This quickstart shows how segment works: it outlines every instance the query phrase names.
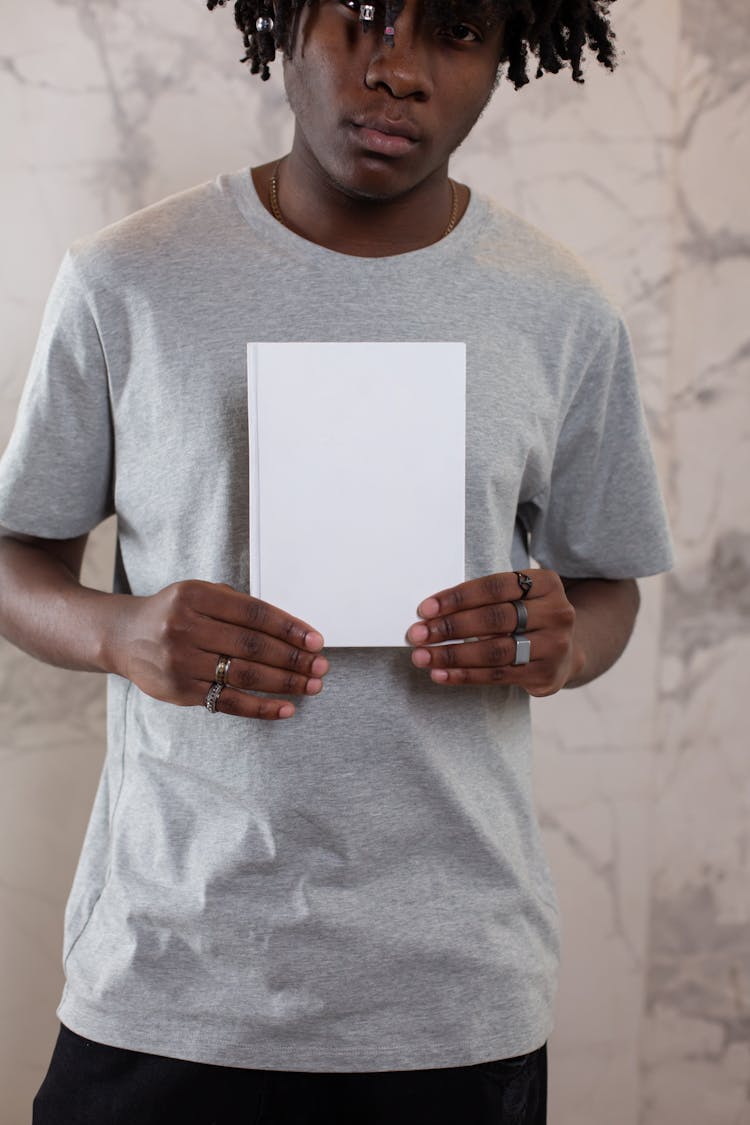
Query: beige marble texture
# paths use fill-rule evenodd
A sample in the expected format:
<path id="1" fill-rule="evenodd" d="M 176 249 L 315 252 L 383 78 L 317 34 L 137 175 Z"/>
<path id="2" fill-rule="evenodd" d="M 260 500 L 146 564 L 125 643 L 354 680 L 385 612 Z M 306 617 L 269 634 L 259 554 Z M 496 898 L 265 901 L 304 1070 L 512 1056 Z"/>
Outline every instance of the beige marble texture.
<path id="1" fill-rule="evenodd" d="M 677 86 L 674 278 L 672 282 L 672 360 L 669 393 L 669 502 L 681 560 L 665 584 L 652 812 L 649 933 L 641 1057 L 643 1125 L 659 1125 L 664 1121 L 750 1123 L 750 760 L 743 703 L 747 700 L 750 647 L 750 537 L 747 490 L 750 468 L 747 383 L 750 366 L 750 320 L 747 295 L 750 254 L 750 200 L 746 189 L 750 162 L 750 11 L 738 0 L 713 7 L 691 0 L 683 3 Z"/>
<path id="2" fill-rule="evenodd" d="M 750 764 L 744 712 L 750 655 L 749 403 L 750 319 L 750 8 L 745 0 L 620 0 L 613 9 L 622 61 L 614 77 L 588 66 L 586 86 L 549 76 L 517 93 L 505 82 L 451 167 L 454 175 L 492 195 L 576 250 L 621 303 L 632 330 L 648 417 L 673 524 L 678 563 L 672 576 L 642 582 L 643 605 L 632 643 L 617 667 L 590 687 L 536 703 L 536 795 L 563 914 L 563 966 L 551 1058 L 550 1123 L 569 1125 L 750 1125 Z M 172 192 L 288 150 L 293 128 L 278 72 L 264 85 L 236 65 L 242 48 L 229 11 L 208 14 L 200 1 L 43 0 L 2 10 L 0 50 L 0 339 L 0 448 L 7 439 L 50 283 L 70 241 Z M 0 1119 L 3 1125 L 25 1125 L 56 1033 L 63 909 L 103 754 L 104 700 L 101 679 L 45 667 L 0 641 L 0 980 Z M 112 524 L 96 531 L 86 572 L 89 582 L 106 589 L 111 577 Z"/>

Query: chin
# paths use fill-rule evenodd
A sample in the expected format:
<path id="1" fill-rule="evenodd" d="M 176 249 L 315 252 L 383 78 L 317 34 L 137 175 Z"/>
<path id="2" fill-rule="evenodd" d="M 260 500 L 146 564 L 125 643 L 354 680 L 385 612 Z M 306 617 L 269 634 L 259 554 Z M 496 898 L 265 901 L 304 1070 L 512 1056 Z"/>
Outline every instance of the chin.
<path id="1" fill-rule="evenodd" d="M 421 179 L 410 177 L 407 183 L 399 182 L 401 178 L 394 174 L 396 169 L 390 169 L 385 165 L 380 165 L 380 172 L 351 172 L 345 181 L 337 172 L 329 173 L 330 181 L 341 193 L 354 200 L 382 202 L 394 199 L 406 193 L 418 183 Z"/>
<path id="2" fill-rule="evenodd" d="M 335 185 L 340 192 L 349 198 L 355 200 L 378 202 L 382 202 L 394 198 L 396 194 L 402 194 L 393 192 L 380 191 L 364 188 L 360 188 L 334 181 Z"/>

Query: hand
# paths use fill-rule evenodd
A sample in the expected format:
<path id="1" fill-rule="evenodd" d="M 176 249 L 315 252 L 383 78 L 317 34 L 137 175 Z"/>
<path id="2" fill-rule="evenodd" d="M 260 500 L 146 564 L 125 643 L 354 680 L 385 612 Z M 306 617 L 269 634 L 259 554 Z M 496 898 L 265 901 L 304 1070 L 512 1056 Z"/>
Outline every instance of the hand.
<path id="1" fill-rule="evenodd" d="M 521 590 L 515 572 L 499 573 L 468 581 L 426 599 L 416 610 L 423 621 L 411 625 L 405 638 L 415 646 L 411 659 L 415 667 L 429 669 L 432 682 L 445 685 L 490 684 L 518 685 L 533 696 L 548 696 L 558 691 L 579 672 L 583 664 L 583 655 L 574 642 L 575 610 L 568 600 L 561 578 L 552 571 L 536 569 L 529 573 L 534 583 L 523 603 L 528 610 L 528 622 L 524 634 L 530 642 L 530 663 L 514 666 L 516 646 L 511 635 L 517 627 L 517 611 L 511 602 L 521 599 Z M 440 643 L 453 640 L 463 642 L 455 644 Z"/>
<path id="2" fill-rule="evenodd" d="M 324 638 L 308 625 L 272 605 L 223 585 L 191 580 L 173 584 L 151 596 L 125 598 L 113 641 L 112 667 L 152 697 L 181 706 L 203 705 L 221 654 L 232 658 L 225 686 L 216 711 L 249 718 L 282 719 L 294 715 L 294 704 L 284 700 L 260 698 L 249 691 L 305 695 L 319 694 L 329 663 L 320 653 Z"/>

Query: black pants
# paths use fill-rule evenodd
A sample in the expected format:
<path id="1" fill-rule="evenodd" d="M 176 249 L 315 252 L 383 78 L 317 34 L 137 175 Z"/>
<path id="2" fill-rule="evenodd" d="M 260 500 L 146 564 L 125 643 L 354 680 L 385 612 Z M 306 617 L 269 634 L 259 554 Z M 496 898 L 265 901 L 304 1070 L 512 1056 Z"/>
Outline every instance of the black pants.
<path id="1" fill-rule="evenodd" d="M 34 1101 L 33 1125 L 327 1125 L 546 1125 L 547 1067 L 546 1045 L 525 1056 L 462 1067 L 404 1071 L 340 1073 L 253 1070 L 207 1065 L 106 1046 L 86 1040 L 61 1026 L 48 1073 Z"/>

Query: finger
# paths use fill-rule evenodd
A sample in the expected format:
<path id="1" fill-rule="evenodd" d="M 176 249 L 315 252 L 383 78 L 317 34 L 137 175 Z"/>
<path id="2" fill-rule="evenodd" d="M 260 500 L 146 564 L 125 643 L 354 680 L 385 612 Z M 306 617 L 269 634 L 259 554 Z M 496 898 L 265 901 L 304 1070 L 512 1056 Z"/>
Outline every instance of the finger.
<path id="1" fill-rule="evenodd" d="M 494 668 L 513 665 L 516 654 L 516 644 L 512 636 L 497 636 L 487 640 L 426 648 L 415 648 L 411 655 L 412 663 L 418 668 L 445 669 L 462 669 L 489 670 Z M 540 633 L 528 637 L 531 643 L 531 663 L 552 660 L 557 654 L 557 641 L 544 636 Z"/>
<path id="2" fill-rule="evenodd" d="M 558 682 L 553 669 L 547 662 L 540 662 L 521 665 L 506 664 L 491 668 L 469 668 L 431 669 L 430 676 L 432 682 L 446 687 L 492 685 L 519 686 L 534 696 L 549 694 L 563 686 Z"/>
<path id="3" fill-rule="evenodd" d="M 193 630 L 190 639 L 195 648 L 211 656 L 215 667 L 219 654 L 241 661 L 263 665 L 308 677 L 320 677 L 328 671 L 328 660 L 316 652 L 306 651 L 262 632 L 238 627 L 221 622 L 202 620 Z"/>
<path id="4" fill-rule="evenodd" d="M 430 678 L 434 683 L 446 686 L 477 686 L 502 683 L 507 684 L 519 681 L 522 677 L 510 674 L 519 672 L 519 668 L 509 665 L 500 665 L 493 668 L 473 668 L 431 669 Z"/>
<path id="5" fill-rule="evenodd" d="M 280 720 L 291 718 L 295 713 L 294 704 L 286 700 L 270 699 L 244 693 L 227 686 L 223 689 L 215 706 L 215 714 L 227 714 L 232 716 L 265 720 Z M 211 684 L 203 684 L 200 688 L 205 688 L 197 702 L 205 706 L 205 698 Z"/>
<path id="6" fill-rule="evenodd" d="M 310 676 L 232 657 L 226 677 L 226 684 L 244 691 L 257 691 L 286 694 L 309 695 L 319 694 L 323 686 L 322 676 L 328 671 L 328 660 L 320 655 L 313 655 Z M 216 658 L 209 653 L 201 652 L 196 655 L 195 679 L 202 683 L 215 677 L 216 667 Z"/>
<path id="7" fill-rule="evenodd" d="M 309 624 L 268 603 L 227 587 L 198 581 L 181 583 L 180 595 L 188 599 L 192 607 L 199 613 L 212 620 L 218 620 L 242 628 L 260 632 L 283 640 L 291 645 L 310 652 L 319 652 L 325 643 L 322 635 Z"/>
<path id="8" fill-rule="evenodd" d="M 521 688 L 533 697 L 545 697 L 557 693 L 564 685 L 564 678 L 554 674 L 554 670 L 542 662 L 536 665 L 532 664 L 515 666 L 507 665 L 493 669 L 457 669 L 449 670 L 439 669 L 431 671 L 431 678 L 434 683 L 447 687 L 494 685 L 502 684 L 507 687 L 516 686 Z"/>
<path id="9" fill-rule="evenodd" d="M 428 649 L 419 647 L 413 650 L 411 657 L 413 665 L 420 668 L 463 668 L 486 669 L 511 664 L 515 656 L 515 643 L 511 637 L 498 636 L 486 641 L 440 646 Z"/>
<path id="10" fill-rule="evenodd" d="M 485 605 L 479 608 L 452 613 L 415 623 L 408 629 L 406 637 L 409 642 L 415 644 L 433 644 L 453 640 L 512 633 L 518 626 L 518 613 L 512 602 L 499 602 Z M 538 614 L 529 609 L 525 632 L 539 627 L 543 620 Z"/>
<path id="11" fill-rule="evenodd" d="M 467 581 L 439 592 L 424 600 L 417 609 L 418 616 L 425 618 L 432 618 L 446 614 L 499 602 L 510 602 L 521 598 L 522 592 L 515 572 L 501 572 Z M 530 574 L 533 584 L 527 600 L 538 598 L 549 592 L 552 578 L 559 580 L 552 572 L 538 569 L 534 569 Z"/>

